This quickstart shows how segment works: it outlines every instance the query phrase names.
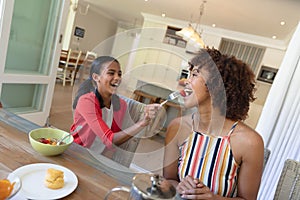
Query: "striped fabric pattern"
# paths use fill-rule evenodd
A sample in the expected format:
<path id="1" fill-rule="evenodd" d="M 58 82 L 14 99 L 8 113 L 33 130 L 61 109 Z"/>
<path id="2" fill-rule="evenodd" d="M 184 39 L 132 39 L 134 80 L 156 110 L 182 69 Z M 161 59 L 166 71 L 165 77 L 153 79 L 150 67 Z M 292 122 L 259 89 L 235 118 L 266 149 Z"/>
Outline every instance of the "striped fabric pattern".
<path id="1" fill-rule="evenodd" d="M 235 161 L 230 147 L 230 135 L 233 131 L 234 127 L 226 137 L 218 137 L 210 136 L 197 132 L 193 132 L 185 141 L 180 147 L 180 154 L 178 166 L 178 174 L 180 179 L 182 179 L 188 175 L 197 178 L 210 188 L 212 192 L 221 196 L 228 197 L 234 197 L 236 193 L 237 175 L 239 167 Z"/>

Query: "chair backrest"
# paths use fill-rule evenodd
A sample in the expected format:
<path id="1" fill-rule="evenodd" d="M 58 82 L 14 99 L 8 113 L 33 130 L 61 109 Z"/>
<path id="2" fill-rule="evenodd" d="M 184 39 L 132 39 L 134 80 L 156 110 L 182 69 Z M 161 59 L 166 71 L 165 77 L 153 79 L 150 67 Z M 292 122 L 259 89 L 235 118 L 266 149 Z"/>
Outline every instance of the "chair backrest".
<path id="1" fill-rule="evenodd" d="M 83 69 L 82 67 L 82 75 L 84 80 L 88 78 L 89 77 L 91 65 L 93 61 L 97 58 L 97 54 L 96 53 L 91 51 L 87 51 L 83 62 L 82 65 Z"/>
<path id="2" fill-rule="evenodd" d="M 160 128 L 159 123 L 155 121 L 151 124 L 149 125 L 142 131 L 137 136 L 133 137 L 119 146 L 121 148 L 118 148 L 115 152 L 113 156 L 113 160 L 127 167 L 129 167 L 132 161 L 137 148 L 141 139 L 142 138 L 154 136 L 152 135 L 159 133 L 153 131 Z M 144 106 L 147 104 L 142 103 L 130 98 L 120 95 L 119 96 L 119 97 L 126 101 L 131 118 L 135 123 L 139 121 L 141 117 L 144 113 Z M 162 108 L 158 114 L 157 121 L 162 121 L 160 116 L 165 116 L 165 110 L 163 109 Z"/>
<path id="3" fill-rule="evenodd" d="M 60 58 L 59 64 L 61 65 L 65 65 L 67 58 L 68 58 L 69 50 L 67 50 L 61 49 Z"/>
<path id="4" fill-rule="evenodd" d="M 300 172 L 300 162 L 295 160 L 289 159 L 287 159 L 284 164 L 277 186 L 275 193 L 274 200 L 299 200 L 300 198 L 300 176 L 299 178 Z"/>
<path id="5" fill-rule="evenodd" d="M 82 51 L 78 50 L 75 50 L 69 49 L 68 55 L 66 63 L 66 67 L 77 67 L 77 66 L 79 62 Z"/>
<path id="6" fill-rule="evenodd" d="M 139 137 L 132 137 L 132 138 L 120 145 L 118 149 L 115 152 L 113 156 L 113 160 L 127 167 L 129 167 L 133 159 L 134 155 L 135 152 L 137 148 L 141 138 Z M 141 115 L 144 112 L 139 112 L 144 109 L 145 104 L 139 102 L 121 95 L 120 97 L 125 100 L 128 106 L 128 110 L 130 115 L 131 115 L 133 121 L 136 122 L 140 119 Z"/>
<path id="7" fill-rule="evenodd" d="M 80 64 L 86 67 L 91 65 L 93 61 L 97 58 L 97 54 L 96 53 L 91 51 L 86 51 L 88 52 L 82 52 L 81 55 L 82 63 Z"/>
<path id="8" fill-rule="evenodd" d="M 266 165 L 270 155 L 271 151 L 269 149 L 265 148 L 264 149 L 264 158 L 263 169 L 264 169 Z"/>
<path id="9" fill-rule="evenodd" d="M 86 54 L 85 61 L 93 61 L 96 57 L 97 59 L 97 53 L 91 51 L 87 51 Z"/>

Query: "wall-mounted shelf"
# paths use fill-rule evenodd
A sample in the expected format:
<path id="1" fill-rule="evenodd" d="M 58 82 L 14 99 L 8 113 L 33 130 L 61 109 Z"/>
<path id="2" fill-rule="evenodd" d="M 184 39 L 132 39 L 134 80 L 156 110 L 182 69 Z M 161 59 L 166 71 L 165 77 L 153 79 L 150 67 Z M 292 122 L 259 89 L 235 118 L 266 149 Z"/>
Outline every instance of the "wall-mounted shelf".
<path id="1" fill-rule="evenodd" d="M 176 36 L 176 31 L 180 31 L 181 29 L 179 28 L 168 26 L 166 32 L 165 36 L 163 40 L 164 43 L 172 45 L 183 48 L 185 48 L 187 43 L 183 38 L 177 35 Z"/>

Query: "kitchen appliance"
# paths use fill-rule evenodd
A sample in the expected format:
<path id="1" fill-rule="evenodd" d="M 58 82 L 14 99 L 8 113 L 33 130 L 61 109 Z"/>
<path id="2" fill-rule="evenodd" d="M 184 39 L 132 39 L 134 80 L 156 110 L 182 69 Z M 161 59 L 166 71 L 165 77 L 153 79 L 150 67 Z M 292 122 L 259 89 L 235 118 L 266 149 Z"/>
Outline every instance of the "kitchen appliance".
<path id="1" fill-rule="evenodd" d="M 261 81 L 269 83 L 273 83 L 274 80 L 277 73 L 278 69 L 273 68 L 265 66 L 262 66 L 260 70 L 259 74 L 257 78 L 260 82 Z"/>

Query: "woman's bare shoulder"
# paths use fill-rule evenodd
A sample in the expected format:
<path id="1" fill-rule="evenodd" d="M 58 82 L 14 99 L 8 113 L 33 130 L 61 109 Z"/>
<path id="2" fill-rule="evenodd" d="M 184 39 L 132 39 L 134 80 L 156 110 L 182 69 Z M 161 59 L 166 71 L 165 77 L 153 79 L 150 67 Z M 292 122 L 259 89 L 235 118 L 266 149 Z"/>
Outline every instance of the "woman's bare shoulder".
<path id="1" fill-rule="evenodd" d="M 186 116 L 179 117 L 172 120 L 171 121 L 168 126 L 167 128 L 166 137 L 168 139 L 172 139 L 176 138 L 176 139 L 179 143 L 191 133 L 191 116 L 189 115 L 184 115 Z"/>
<path id="2" fill-rule="evenodd" d="M 191 117 L 190 115 L 186 115 L 184 116 L 175 118 L 169 122 L 168 129 L 174 129 L 179 131 L 183 131 L 187 128 L 191 126 Z"/>
<path id="3" fill-rule="evenodd" d="M 259 155 L 263 154 L 264 147 L 264 143 L 262 138 L 260 134 L 250 127 L 245 124 L 241 122 L 240 122 L 234 131 L 230 138 L 232 149 L 234 153 L 236 159 L 238 163 L 239 163 L 247 157 L 251 156 L 252 157 L 256 157 Z"/>
<path id="4" fill-rule="evenodd" d="M 264 145 L 263 142 L 262 136 L 256 131 L 255 130 L 244 123 L 243 122 L 239 122 L 239 126 L 238 124 L 236 132 L 239 138 L 243 141 L 245 145 Z"/>
<path id="5" fill-rule="evenodd" d="M 183 115 L 185 116 L 178 117 L 171 120 L 168 126 L 173 125 L 182 125 L 190 120 L 187 119 L 190 119 L 190 115 Z"/>
<path id="6" fill-rule="evenodd" d="M 241 122 L 239 122 L 230 137 L 230 143 L 233 154 L 235 159 L 238 164 L 245 163 L 245 161 L 252 162 L 256 159 L 255 163 L 258 160 L 259 156 L 262 160 L 263 158 L 264 146 L 263 140 L 260 134 L 250 127 L 245 124 Z"/>

